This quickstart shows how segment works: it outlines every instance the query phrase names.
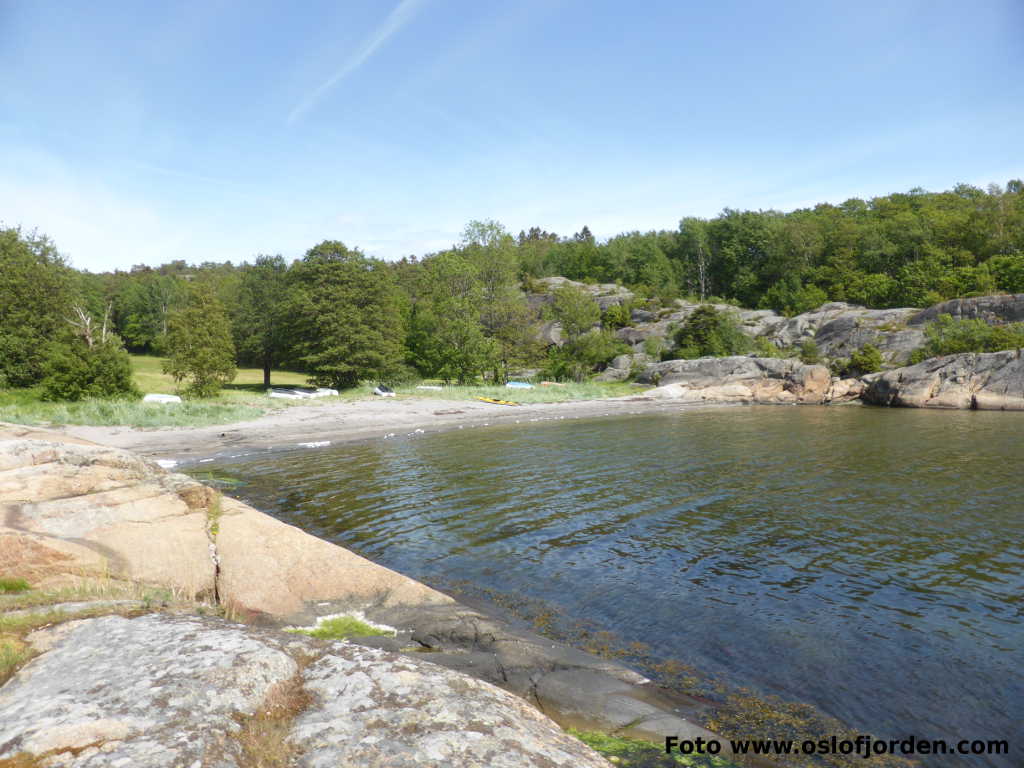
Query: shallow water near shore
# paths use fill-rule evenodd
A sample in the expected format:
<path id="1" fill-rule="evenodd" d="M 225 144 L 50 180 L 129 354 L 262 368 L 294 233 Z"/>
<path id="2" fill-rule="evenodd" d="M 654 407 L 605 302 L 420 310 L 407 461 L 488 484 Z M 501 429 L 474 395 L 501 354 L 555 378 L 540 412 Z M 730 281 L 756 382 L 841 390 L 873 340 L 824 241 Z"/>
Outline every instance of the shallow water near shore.
<path id="1" fill-rule="evenodd" d="M 196 470 L 222 472 L 243 482 L 229 492 L 284 520 L 425 582 L 443 586 L 458 580 L 547 602 L 568 616 L 649 645 L 655 657 L 687 662 L 712 677 L 814 705 L 858 729 L 885 737 L 1009 739 L 1014 753 L 1007 758 L 971 758 L 970 765 L 1012 765 L 1020 754 L 1024 711 L 1024 414 L 898 410 L 851 407 L 760 407 L 643 415 L 471 429 L 204 464 Z"/>

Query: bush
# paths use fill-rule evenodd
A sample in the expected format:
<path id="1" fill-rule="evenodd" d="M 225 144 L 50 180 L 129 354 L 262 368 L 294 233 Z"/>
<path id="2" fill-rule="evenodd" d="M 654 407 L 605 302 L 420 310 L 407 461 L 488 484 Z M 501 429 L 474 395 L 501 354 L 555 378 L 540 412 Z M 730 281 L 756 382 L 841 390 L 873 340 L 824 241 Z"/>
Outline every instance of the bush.
<path id="1" fill-rule="evenodd" d="M 652 358 L 656 359 L 660 359 L 662 353 L 665 348 L 665 340 L 660 336 L 651 336 L 643 340 L 642 346 L 643 352 Z"/>
<path id="2" fill-rule="evenodd" d="M 609 306 L 602 315 L 601 323 L 604 328 L 612 330 L 630 325 L 631 321 L 631 314 L 628 305 L 623 304 Z"/>
<path id="3" fill-rule="evenodd" d="M 810 365 L 822 363 L 822 358 L 815 340 L 811 338 L 802 340 L 799 349 L 799 357 L 802 362 Z"/>
<path id="4" fill-rule="evenodd" d="M 593 329 L 560 348 L 552 347 L 548 353 L 548 358 L 541 372 L 542 377 L 558 381 L 569 379 L 578 382 L 582 382 L 595 367 L 604 365 L 616 356 L 630 351 L 629 346 L 618 340 L 608 331 Z"/>
<path id="5" fill-rule="evenodd" d="M 735 315 L 728 311 L 720 312 L 710 305 L 702 305 L 694 311 L 676 333 L 675 340 L 678 349 L 676 357 L 682 359 L 690 359 L 709 356 L 718 357 L 744 354 L 750 350 L 752 345 L 751 339 L 744 334 Z"/>
<path id="6" fill-rule="evenodd" d="M 81 338 L 73 338 L 49 345 L 43 366 L 42 399 L 52 401 L 77 401 L 87 398 L 120 398 L 136 399 L 142 396 L 133 381 L 130 357 L 116 337 L 111 337 L 107 340 L 88 346 Z"/>
<path id="7" fill-rule="evenodd" d="M 760 304 L 764 308 L 770 308 L 789 317 L 816 309 L 828 300 L 826 292 L 816 285 L 810 284 L 802 284 L 798 278 L 791 276 L 775 283 L 768 289 L 762 298 Z"/>
<path id="8" fill-rule="evenodd" d="M 784 352 L 766 337 L 760 336 L 754 339 L 752 345 L 752 351 L 757 357 L 768 358 L 781 358 L 785 357 Z"/>
<path id="9" fill-rule="evenodd" d="M 840 366 L 840 374 L 851 377 L 860 376 L 880 371 L 884 362 L 881 352 L 874 345 L 866 344 L 858 350 L 852 353 L 851 357 Z"/>
<path id="10" fill-rule="evenodd" d="M 980 318 L 954 320 L 950 314 L 943 314 L 925 328 L 926 343 L 912 353 L 911 362 L 917 363 L 929 358 L 954 354 L 989 352 L 1016 349 L 1024 347 L 1024 323 L 1017 323 L 1000 326 L 990 325 Z"/>

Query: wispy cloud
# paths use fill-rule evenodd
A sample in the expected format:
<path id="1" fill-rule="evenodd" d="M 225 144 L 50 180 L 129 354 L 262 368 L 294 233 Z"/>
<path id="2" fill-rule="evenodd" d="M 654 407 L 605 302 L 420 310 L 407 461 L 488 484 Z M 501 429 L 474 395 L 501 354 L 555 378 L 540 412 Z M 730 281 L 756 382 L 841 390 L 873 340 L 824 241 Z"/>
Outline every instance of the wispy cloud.
<path id="1" fill-rule="evenodd" d="M 352 54 L 338 71 L 314 90 L 309 93 L 292 109 L 287 118 L 287 123 L 292 124 L 310 110 L 322 97 L 330 89 L 361 66 L 383 45 L 412 19 L 425 0 L 401 0 L 384 21 Z"/>

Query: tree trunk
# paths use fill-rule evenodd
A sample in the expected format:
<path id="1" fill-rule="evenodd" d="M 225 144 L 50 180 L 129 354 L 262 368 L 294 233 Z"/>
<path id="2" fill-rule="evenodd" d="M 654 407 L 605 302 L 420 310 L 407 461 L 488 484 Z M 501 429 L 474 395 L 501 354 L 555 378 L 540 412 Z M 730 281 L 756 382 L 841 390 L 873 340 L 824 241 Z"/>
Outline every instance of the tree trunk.
<path id="1" fill-rule="evenodd" d="M 263 380 L 264 388 L 269 389 L 271 386 L 271 361 L 269 357 L 264 357 L 263 364 Z"/>

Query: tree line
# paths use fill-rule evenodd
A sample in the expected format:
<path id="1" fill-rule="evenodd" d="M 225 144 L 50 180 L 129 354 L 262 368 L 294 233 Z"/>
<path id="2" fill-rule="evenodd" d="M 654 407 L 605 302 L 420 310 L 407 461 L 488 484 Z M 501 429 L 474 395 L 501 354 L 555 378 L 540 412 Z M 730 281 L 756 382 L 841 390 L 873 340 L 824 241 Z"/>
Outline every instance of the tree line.
<path id="1" fill-rule="evenodd" d="M 529 300 L 537 279 L 557 275 L 588 283 L 617 283 L 629 287 L 642 302 L 657 307 L 684 296 L 798 314 L 832 299 L 873 307 L 926 306 L 951 297 L 1024 290 L 1024 183 L 1016 180 L 982 189 L 963 184 L 938 194 L 920 190 L 787 212 L 726 210 L 712 219 L 684 217 L 676 230 L 625 233 L 600 242 L 586 227 L 567 237 L 534 227 L 514 235 L 494 221 L 471 222 L 451 249 L 385 263 L 333 239 L 321 242 L 291 264 L 279 255 L 260 255 L 247 264 L 173 262 L 160 266 L 97 274 L 72 270 L 47 237 L 0 228 L 0 387 L 44 384 L 54 396 L 86 396 L 104 390 L 134 395 L 123 349 L 165 356 L 167 369 L 191 395 L 209 395 L 234 375 L 235 364 L 263 367 L 265 383 L 276 366 L 307 373 L 312 383 L 345 388 L 367 379 L 389 381 L 421 375 L 463 383 L 486 377 L 499 382 L 523 367 L 542 367 L 549 376 L 578 378 L 623 350 L 609 330 L 629 322 L 628 308 L 613 307 L 602 315 L 590 296 L 563 286 L 548 303 Z M 554 319 L 561 323 L 565 344 L 550 348 L 540 342 L 537 327 Z"/>

